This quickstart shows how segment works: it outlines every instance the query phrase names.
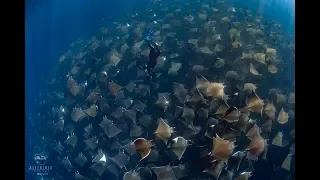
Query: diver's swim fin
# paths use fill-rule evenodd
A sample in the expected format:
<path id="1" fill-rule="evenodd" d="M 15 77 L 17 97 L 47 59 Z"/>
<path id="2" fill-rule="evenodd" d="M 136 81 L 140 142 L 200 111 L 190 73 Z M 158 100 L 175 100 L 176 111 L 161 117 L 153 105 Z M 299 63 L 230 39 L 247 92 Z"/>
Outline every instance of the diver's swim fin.
<path id="1" fill-rule="evenodd" d="M 148 80 L 153 81 L 153 82 L 157 80 L 159 76 L 156 76 L 158 75 L 151 70 L 149 73 L 146 68 L 145 73 L 146 71 L 146 75 L 148 79 Z"/>

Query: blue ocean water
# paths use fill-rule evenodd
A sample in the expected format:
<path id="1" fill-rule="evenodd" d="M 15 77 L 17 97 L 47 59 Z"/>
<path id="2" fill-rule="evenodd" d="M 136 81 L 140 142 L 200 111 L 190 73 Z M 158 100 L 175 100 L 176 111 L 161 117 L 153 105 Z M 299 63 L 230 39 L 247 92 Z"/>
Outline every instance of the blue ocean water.
<path id="1" fill-rule="evenodd" d="M 49 80 L 52 75 L 53 70 L 56 65 L 58 59 L 68 48 L 71 43 L 77 39 L 82 38 L 88 38 L 98 31 L 101 27 L 113 22 L 113 20 L 127 12 L 133 8 L 142 5 L 148 4 L 150 0 L 141 0 L 133 1 L 121 0 L 117 1 L 99 0 L 94 1 L 82 0 L 69 0 L 65 1 L 57 0 L 51 1 L 37 1 L 26 7 L 25 26 L 25 52 L 26 72 L 25 81 L 26 87 L 25 91 L 26 97 L 26 116 L 30 115 L 34 111 L 35 100 L 42 91 L 46 80 Z M 27 121 L 27 125 L 32 124 L 31 119 Z"/>
<path id="2" fill-rule="evenodd" d="M 56 65 L 58 59 L 68 48 L 71 43 L 77 39 L 82 38 L 88 38 L 98 31 L 101 27 L 113 22 L 113 19 L 120 17 L 125 13 L 135 7 L 148 4 L 149 0 L 139 0 L 135 1 L 121 0 L 116 1 L 102 0 L 89 1 L 87 0 L 70 0 L 64 1 L 60 0 L 46 1 L 40 1 L 26 2 L 25 27 L 25 85 L 25 98 L 26 140 L 26 161 L 31 162 L 29 151 L 36 142 L 32 139 L 28 130 L 32 127 L 34 118 L 37 113 L 36 100 L 43 90 L 45 82 L 53 76 L 53 70 Z"/>
<path id="3" fill-rule="evenodd" d="M 103 26 L 107 25 L 131 10 L 136 7 L 144 7 L 152 2 L 149 0 L 96 0 L 92 1 L 86 0 L 67 0 L 35 1 L 33 3 L 29 2 L 26 8 L 25 25 L 25 45 L 26 77 L 25 75 L 26 87 L 25 91 L 26 97 L 25 103 L 26 111 L 26 129 L 30 128 L 32 124 L 32 114 L 37 114 L 37 109 L 35 105 L 35 100 L 43 90 L 45 81 L 50 79 L 54 72 L 53 70 L 56 65 L 58 58 L 67 50 L 69 45 L 78 38 L 88 39 Z M 230 0 L 229 3 L 233 3 L 238 7 L 256 9 L 265 19 L 274 20 L 282 24 L 283 30 L 289 35 L 294 37 L 294 11 L 295 5 L 293 0 Z M 289 82 L 294 82 L 294 65 L 291 61 L 286 64 Z M 35 142 L 26 134 L 26 151 L 28 151 Z"/>

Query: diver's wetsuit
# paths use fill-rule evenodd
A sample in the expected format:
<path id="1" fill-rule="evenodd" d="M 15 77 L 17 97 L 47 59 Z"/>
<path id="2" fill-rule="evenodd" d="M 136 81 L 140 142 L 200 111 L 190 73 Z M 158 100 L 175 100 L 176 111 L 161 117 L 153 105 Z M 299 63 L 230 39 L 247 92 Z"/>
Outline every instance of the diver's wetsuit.
<path id="1" fill-rule="evenodd" d="M 160 55 L 160 51 L 158 47 L 154 42 L 150 40 L 146 40 L 147 43 L 150 48 L 149 59 L 148 63 L 146 67 L 147 72 L 148 74 L 148 78 L 150 79 L 154 79 L 155 73 L 153 71 L 154 67 L 155 67 L 157 62 L 156 60 Z"/>

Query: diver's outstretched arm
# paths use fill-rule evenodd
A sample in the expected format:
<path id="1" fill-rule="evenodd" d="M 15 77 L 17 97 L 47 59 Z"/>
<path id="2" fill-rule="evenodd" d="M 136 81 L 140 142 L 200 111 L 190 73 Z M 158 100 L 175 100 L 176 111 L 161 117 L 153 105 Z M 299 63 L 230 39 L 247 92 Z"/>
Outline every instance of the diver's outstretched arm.
<path id="1" fill-rule="evenodd" d="M 152 41 L 150 37 L 153 33 L 154 32 L 154 28 L 153 27 L 150 31 L 149 29 L 149 32 L 147 36 L 146 36 L 144 40 L 146 41 L 150 49 L 154 49 L 155 47 L 155 43 L 153 42 Z"/>

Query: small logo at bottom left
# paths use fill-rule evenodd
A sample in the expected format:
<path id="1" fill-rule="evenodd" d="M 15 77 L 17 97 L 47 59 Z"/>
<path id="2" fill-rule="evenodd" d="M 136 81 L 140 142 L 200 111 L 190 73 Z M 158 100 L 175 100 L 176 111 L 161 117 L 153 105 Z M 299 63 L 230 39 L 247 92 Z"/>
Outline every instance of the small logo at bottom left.
<path id="1" fill-rule="evenodd" d="M 48 175 L 48 173 L 52 170 L 52 166 L 47 164 L 48 154 L 44 152 L 40 153 L 37 153 L 33 155 L 34 165 L 29 166 L 29 170 L 33 173 L 34 173 L 39 176 L 43 176 Z"/>

